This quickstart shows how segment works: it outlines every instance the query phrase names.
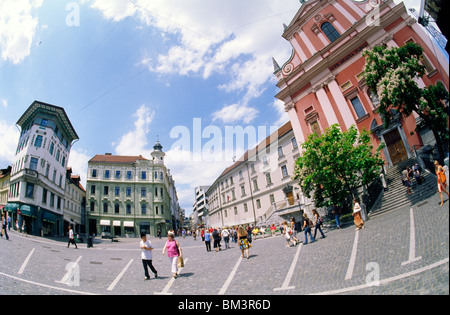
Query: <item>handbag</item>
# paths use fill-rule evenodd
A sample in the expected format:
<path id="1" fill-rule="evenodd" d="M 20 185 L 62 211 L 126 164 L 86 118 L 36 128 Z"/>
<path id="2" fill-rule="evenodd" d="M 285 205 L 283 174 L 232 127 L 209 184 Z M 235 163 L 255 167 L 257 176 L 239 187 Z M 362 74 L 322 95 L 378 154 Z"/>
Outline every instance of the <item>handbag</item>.
<path id="1" fill-rule="evenodd" d="M 182 256 L 179 256 L 177 260 L 177 267 L 180 268 L 184 268 L 184 260 Z"/>

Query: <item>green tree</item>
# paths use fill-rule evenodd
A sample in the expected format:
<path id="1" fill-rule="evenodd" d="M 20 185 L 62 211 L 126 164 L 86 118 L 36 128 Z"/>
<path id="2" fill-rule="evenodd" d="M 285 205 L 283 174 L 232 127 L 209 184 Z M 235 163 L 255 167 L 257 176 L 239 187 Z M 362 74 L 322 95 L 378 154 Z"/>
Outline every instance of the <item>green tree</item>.
<path id="1" fill-rule="evenodd" d="M 347 132 L 342 132 L 338 124 L 330 126 L 323 135 L 319 136 L 314 133 L 309 136 L 307 140 L 302 146 L 303 150 L 302 154 L 296 163 L 294 174 L 294 179 L 299 181 L 302 190 L 308 198 L 313 197 L 316 207 L 322 207 L 329 206 L 335 203 L 340 203 L 350 195 L 353 197 L 353 193 L 354 189 L 362 185 L 368 185 L 379 176 L 381 167 L 384 163 L 380 153 L 383 147 L 381 146 L 373 153 L 373 147 L 370 133 L 364 130 L 359 134 L 357 129 L 354 125 Z"/>
<path id="2" fill-rule="evenodd" d="M 404 46 L 399 48 L 376 47 L 363 53 L 366 59 L 365 80 L 372 91 L 377 93 L 380 100 L 378 111 L 387 126 L 393 118 L 392 108 L 403 117 L 402 118 L 410 116 L 415 111 L 422 119 L 422 123 L 430 128 L 433 133 L 437 143 L 440 158 L 444 159 L 444 149 L 448 144 L 449 139 L 448 116 L 448 109 L 445 104 L 448 100 L 448 93 L 443 84 L 439 82 L 435 85 L 431 85 L 425 88 L 420 88 L 416 82 L 416 78 L 421 78 L 425 73 L 425 68 L 421 61 L 423 57 L 423 48 L 414 43 L 409 43 Z M 419 124 L 417 128 L 423 127 Z"/>

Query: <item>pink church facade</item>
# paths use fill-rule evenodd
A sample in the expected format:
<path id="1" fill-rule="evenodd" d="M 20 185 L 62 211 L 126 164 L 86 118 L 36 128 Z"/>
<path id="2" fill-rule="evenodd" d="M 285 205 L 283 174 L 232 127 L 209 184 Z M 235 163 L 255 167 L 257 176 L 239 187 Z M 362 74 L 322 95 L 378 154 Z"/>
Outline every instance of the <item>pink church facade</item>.
<path id="1" fill-rule="evenodd" d="M 303 4 L 289 26 L 285 26 L 283 37 L 291 43 L 293 51 L 290 59 L 281 67 L 274 61 L 275 73 L 280 91 L 276 96 L 285 103 L 285 109 L 289 115 L 297 141 L 302 144 L 312 132 L 323 133 L 325 129 L 334 124 L 339 124 L 344 131 L 354 125 L 360 130 L 365 129 L 371 131 L 375 149 L 383 141 L 387 145 L 383 153 L 387 165 L 391 166 L 413 156 L 412 146 L 419 147 L 423 145 L 422 137 L 416 131 L 418 115 L 413 115 L 405 119 L 396 119 L 386 129 L 376 109 L 378 100 L 375 94 L 370 91 L 364 80 L 365 59 L 362 55 L 365 50 L 381 45 L 392 47 L 399 47 L 411 41 L 423 46 L 425 56 L 423 62 L 428 72 L 417 83 L 423 87 L 441 81 L 448 88 L 449 84 L 448 67 L 448 57 L 435 48 L 426 31 L 407 11 L 403 3 L 397 5 L 391 0 L 386 1 L 376 0 L 367 1 L 345 0 L 310 0 Z"/>

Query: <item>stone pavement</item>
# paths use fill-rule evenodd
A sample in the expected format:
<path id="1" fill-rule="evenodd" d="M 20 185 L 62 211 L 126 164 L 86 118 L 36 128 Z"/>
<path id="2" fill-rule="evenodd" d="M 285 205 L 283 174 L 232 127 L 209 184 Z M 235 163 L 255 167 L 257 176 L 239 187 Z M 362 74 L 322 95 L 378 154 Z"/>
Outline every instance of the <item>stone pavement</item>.
<path id="1" fill-rule="evenodd" d="M 366 228 L 356 233 L 352 224 L 343 229 L 326 231 L 327 238 L 318 240 L 314 243 L 286 248 L 284 237 L 278 236 L 255 240 L 250 251 L 251 259 L 241 259 L 238 246 L 234 243 L 229 250 L 207 252 L 201 240 L 194 241 L 190 237 L 178 239 L 183 249 L 186 265 L 178 279 L 172 280 L 168 258 L 161 253 L 166 239 L 151 239 L 154 246 L 153 263 L 159 274 L 159 278 L 145 281 L 139 250 L 139 239 L 123 239 L 118 243 L 102 242 L 89 249 L 82 243 L 77 250 L 72 246 L 69 250 L 64 242 L 34 237 L 23 237 L 14 232 L 10 233 L 11 240 L 0 239 L 0 294 L 97 294 L 106 295 L 139 294 L 208 295 L 215 296 L 221 294 L 234 296 L 243 295 L 258 296 L 269 295 L 330 294 L 449 294 L 449 201 L 439 208 L 439 194 L 412 208 L 414 224 L 411 230 L 411 208 L 407 207 L 379 215 L 366 223 Z M 299 232 L 298 239 L 303 240 L 304 234 Z"/>

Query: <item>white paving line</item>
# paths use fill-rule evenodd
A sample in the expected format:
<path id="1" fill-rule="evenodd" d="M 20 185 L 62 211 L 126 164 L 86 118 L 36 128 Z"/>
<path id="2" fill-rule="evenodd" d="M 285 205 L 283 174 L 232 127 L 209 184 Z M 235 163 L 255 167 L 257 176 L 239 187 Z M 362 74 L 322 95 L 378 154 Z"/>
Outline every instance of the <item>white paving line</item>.
<path id="1" fill-rule="evenodd" d="M 31 257 L 35 251 L 35 248 L 33 248 L 25 260 L 18 272 L 18 274 L 22 275 L 28 263 L 31 258 Z"/>
<path id="2" fill-rule="evenodd" d="M 2 276 L 15 280 L 29 284 L 46 288 L 59 291 L 82 295 L 98 295 L 98 294 L 73 290 L 57 287 L 44 284 L 31 281 L 27 280 L 0 272 L 0 276 Z"/>
<path id="3" fill-rule="evenodd" d="M 420 260 L 423 258 L 421 256 L 416 258 L 416 244 L 415 233 L 415 229 L 414 212 L 412 207 L 410 210 L 410 242 L 409 257 L 408 261 L 403 262 L 401 265 L 404 266 Z"/>
<path id="4" fill-rule="evenodd" d="M 413 271 L 403 274 L 385 279 L 379 282 L 380 285 L 385 285 L 395 281 L 401 280 L 409 277 L 414 276 L 432 269 L 436 268 L 449 262 L 449 258 L 444 259 L 435 263 Z M 364 285 L 355 286 L 347 288 L 339 289 L 331 291 L 326 291 L 317 293 L 309 294 L 310 295 L 333 295 L 350 292 L 369 288 L 375 286 L 372 284 L 362 284 Z"/>
<path id="5" fill-rule="evenodd" d="M 124 268 L 121 272 L 111 284 L 108 288 L 107 291 L 113 291 L 115 287 L 121 279 L 128 269 L 132 263 L 133 263 L 134 259 L 131 259 L 127 265 Z"/>
<path id="6" fill-rule="evenodd" d="M 80 256 L 75 262 L 71 264 L 70 268 L 68 269 L 66 273 L 60 281 L 54 281 L 57 283 L 67 284 L 69 283 L 68 281 L 73 275 L 73 273 L 76 267 L 78 267 L 78 265 L 82 258 L 82 256 Z"/>
<path id="7" fill-rule="evenodd" d="M 169 291 L 171 287 L 175 281 L 176 279 L 172 277 L 168 284 L 166 286 L 163 290 L 162 292 L 154 292 L 155 295 L 173 295 L 173 293 L 169 293 Z M 178 273 L 180 274 L 183 269 L 184 268 L 178 268 Z M 189 259 L 187 258 L 188 259 L 184 259 L 184 263 L 186 264 Z"/>
<path id="8" fill-rule="evenodd" d="M 301 249 L 303 244 L 300 244 L 298 247 L 297 251 L 289 270 L 285 280 L 281 288 L 276 288 L 272 291 L 277 291 L 290 290 L 295 288 L 295 286 L 289 286 L 290 283 L 297 264 L 298 259 L 300 254 Z"/>
<path id="9" fill-rule="evenodd" d="M 352 250 L 350 261 L 347 271 L 346 275 L 345 280 L 349 280 L 352 278 L 355 264 L 356 258 L 357 250 L 359 235 L 359 230 L 355 232 L 355 237 Z"/>
<path id="10" fill-rule="evenodd" d="M 238 261 L 232 271 L 225 283 L 219 292 L 218 295 L 224 295 L 228 288 L 231 283 L 231 282 L 241 263 L 243 259 L 241 255 Z"/>

